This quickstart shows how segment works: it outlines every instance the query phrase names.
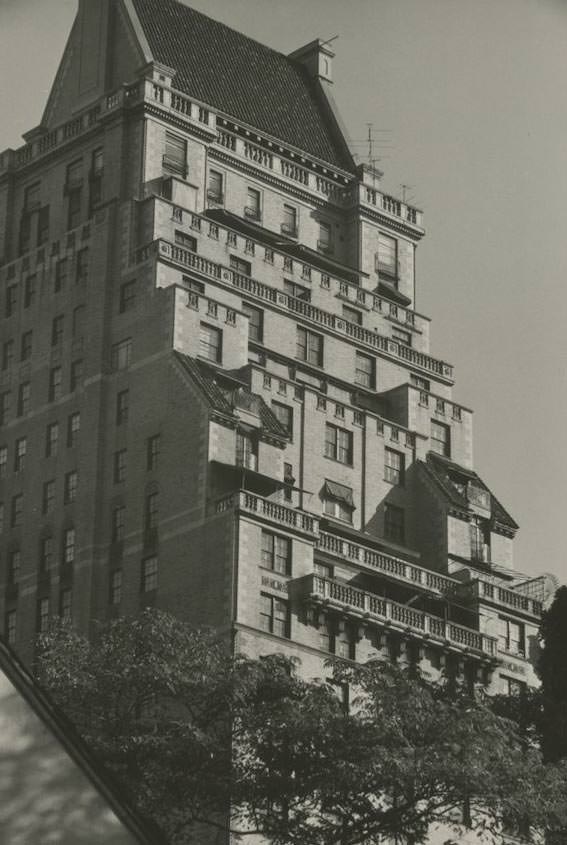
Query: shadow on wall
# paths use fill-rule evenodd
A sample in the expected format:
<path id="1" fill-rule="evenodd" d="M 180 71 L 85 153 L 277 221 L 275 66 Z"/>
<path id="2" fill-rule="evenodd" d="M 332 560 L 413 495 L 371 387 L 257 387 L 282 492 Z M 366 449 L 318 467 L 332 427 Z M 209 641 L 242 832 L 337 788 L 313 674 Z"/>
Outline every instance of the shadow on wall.
<path id="1" fill-rule="evenodd" d="M 6 845 L 107 845 L 132 845 L 136 840 L 122 825 L 101 796 L 23 699 L 0 673 L 0 842 Z"/>

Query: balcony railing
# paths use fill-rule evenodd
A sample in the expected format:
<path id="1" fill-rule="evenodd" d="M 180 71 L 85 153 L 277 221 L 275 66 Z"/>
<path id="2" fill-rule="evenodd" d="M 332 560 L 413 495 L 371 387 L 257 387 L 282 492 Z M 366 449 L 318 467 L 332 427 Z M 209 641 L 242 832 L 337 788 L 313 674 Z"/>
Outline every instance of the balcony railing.
<path id="1" fill-rule="evenodd" d="M 215 513 L 222 513 L 228 510 L 236 510 L 258 516 L 285 527 L 296 529 L 317 536 L 319 529 L 319 523 L 316 517 L 301 511 L 248 492 L 241 490 L 221 499 L 215 503 Z"/>
<path id="2" fill-rule="evenodd" d="M 529 614 L 537 618 L 541 617 L 543 607 L 541 602 L 519 593 L 513 590 L 500 586 L 482 578 L 479 578 L 466 585 L 471 595 L 480 600 L 485 599 L 491 602 L 497 603 L 506 608 Z"/>
<path id="3" fill-rule="evenodd" d="M 261 300 L 268 301 L 295 313 L 309 321 L 344 334 L 373 349 L 383 351 L 390 355 L 404 360 L 413 366 L 451 381 L 453 376 L 453 366 L 409 347 L 402 343 L 350 322 L 338 315 L 326 311 L 236 271 L 206 259 L 190 251 L 161 240 L 159 240 L 159 252 L 162 256 L 170 258 L 186 267 L 190 267 L 236 287 Z"/>
<path id="4" fill-rule="evenodd" d="M 456 580 L 413 564 L 401 559 L 369 548 L 325 532 L 321 532 L 318 541 L 318 548 L 330 555 L 371 568 L 389 577 L 413 586 L 420 586 L 439 595 L 451 594 L 460 583 Z"/>
<path id="5" fill-rule="evenodd" d="M 259 221 L 261 218 L 260 210 L 254 207 L 250 206 L 246 206 L 244 209 L 244 216 L 249 219 L 256 221 Z"/>
<path id="6" fill-rule="evenodd" d="M 362 620 L 375 621 L 381 625 L 389 625 L 393 629 L 413 634 L 445 645 L 459 651 L 472 653 L 487 658 L 496 658 L 498 640 L 483 633 L 431 615 L 415 609 L 337 581 L 312 574 L 302 579 L 303 596 L 307 600 L 325 605 Z"/>

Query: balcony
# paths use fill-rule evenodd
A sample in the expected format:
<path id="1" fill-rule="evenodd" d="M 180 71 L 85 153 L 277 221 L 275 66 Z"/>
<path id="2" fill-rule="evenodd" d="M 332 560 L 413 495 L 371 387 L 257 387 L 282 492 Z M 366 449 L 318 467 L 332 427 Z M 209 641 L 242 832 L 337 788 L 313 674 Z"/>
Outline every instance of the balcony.
<path id="1" fill-rule="evenodd" d="M 361 621 L 374 622 L 381 627 L 386 626 L 401 633 L 412 635 L 444 646 L 452 650 L 492 660 L 496 658 L 497 648 L 497 639 L 482 633 L 395 602 L 337 581 L 312 574 L 298 581 L 303 600 L 334 609 Z"/>
<path id="2" fill-rule="evenodd" d="M 278 525 L 313 535 L 317 535 L 319 531 L 319 523 L 316 517 L 301 511 L 248 492 L 241 490 L 221 499 L 215 503 L 214 509 L 217 514 L 232 510 L 257 516 Z"/>
<path id="3" fill-rule="evenodd" d="M 478 601 L 487 601 L 498 605 L 507 610 L 527 614 L 537 619 L 541 618 L 543 608 L 542 603 L 536 600 L 482 578 L 478 578 L 473 581 L 464 585 L 465 594 Z"/>
<path id="4" fill-rule="evenodd" d="M 316 325 L 324 327 L 351 338 L 373 350 L 383 352 L 392 357 L 400 359 L 412 366 L 452 383 L 453 379 L 453 366 L 409 347 L 402 343 L 353 323 L 336 314 L 321 309 L 243 274 L 163 240 L 155 241 L 161 257 L 210 276 L 243 291 L 257 299 L 287 310 Z M 156 249 L 149 246 L 138 251 L 138 260 L 145 260 Z"/>
<path id="5" fill-rule="evenodd" d="M 369 568 L 401 583 L 415 587 L 421 587 L 439 596 L 451 595 L 459 585 L 459 581 L 395 557 L 369 548 L 325 532 L 321 532 L 318 541 L 318 549 L 332 556 Z"/>

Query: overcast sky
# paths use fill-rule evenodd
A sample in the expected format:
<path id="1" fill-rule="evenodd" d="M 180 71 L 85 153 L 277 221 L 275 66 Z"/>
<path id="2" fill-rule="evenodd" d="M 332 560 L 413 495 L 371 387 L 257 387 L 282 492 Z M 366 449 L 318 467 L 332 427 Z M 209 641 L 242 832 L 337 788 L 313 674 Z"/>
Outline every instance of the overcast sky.
<path id="1" fill-rule="evenodd" d="M 194 0 L 190 5 L 286 54 L 317 37 L 334 40 L 335 97 L 360 157 L 366 158 L 367 123 L 372 123 L 385 189 L 399 195 L 406 184 L 408 199 L 424 209 L 427 234 L 417 252 L 417 309 L 432 317 L 432 353 L 456 366 L 455 400 L 475 409 L 475 468 L 521 525 L 516 547 L 516 568 L 529 573 L 553 572 L 567 582 L 567 564 L 563 545 L 567 476 L 566 424 L 567 216 L 567 0 L 349 0 Z M 76 8 L 77 0 L 0 0 L 0 115 L 0 149 L 19 145 L 21 133 L 38 124 Z"/>

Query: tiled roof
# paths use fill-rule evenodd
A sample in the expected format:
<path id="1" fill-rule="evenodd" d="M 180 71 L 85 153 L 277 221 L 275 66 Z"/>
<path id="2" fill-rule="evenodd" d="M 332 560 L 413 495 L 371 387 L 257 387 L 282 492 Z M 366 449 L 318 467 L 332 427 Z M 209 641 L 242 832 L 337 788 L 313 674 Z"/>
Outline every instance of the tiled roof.
<path id="1" fill-rule="evenodd" d="M 286 430 L 263 399 L 257 395 L 252 393 L 242 381 L 227 372 L 213 367 L 204 362 L 176 352 L 176 358 L 190 375 L 199 387 L 211 408 L 217 412 L 232 418 L 236 417 L 238 407 L 246 408 L 251 406 L 257 413 L 264 433 L 282 440 L 288 440 L 288 435 Z"/>
<path id="2" fill-rule="evenodd" d="M 491 518 L 497 523 L 511 529 L 516 530 L 519 526 L 492 493 L 476 472 L 461 466 L 437 454 L 429 452 L 425 463 L 420 462 L 443 491 L 449 502 L 455 507 L 464 511 L 470 511 L 469 499 L 458 489 L 459 478 L 474 482 L 475 485 L 488 493 L 490 497 Z"/>
<path id="3" fill-rule="evenodd" d="M 177 71 L 174 82 L 176 88 L 234 118 L 342 169 L 352 172 L 354 164 L 335 128 L 326 117 L 318 84 L 312 81 L 301 64 L 175 0 L 132 0 L 155 60 Z"/>

